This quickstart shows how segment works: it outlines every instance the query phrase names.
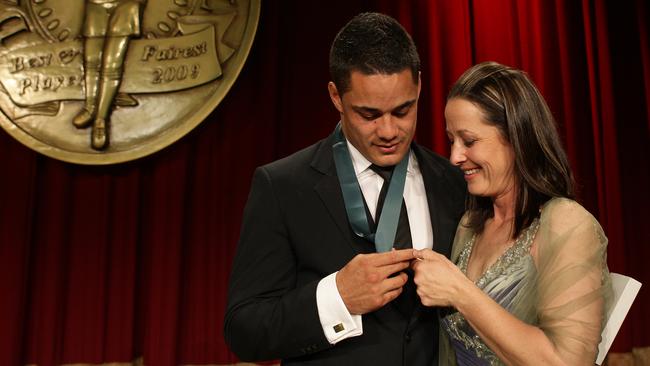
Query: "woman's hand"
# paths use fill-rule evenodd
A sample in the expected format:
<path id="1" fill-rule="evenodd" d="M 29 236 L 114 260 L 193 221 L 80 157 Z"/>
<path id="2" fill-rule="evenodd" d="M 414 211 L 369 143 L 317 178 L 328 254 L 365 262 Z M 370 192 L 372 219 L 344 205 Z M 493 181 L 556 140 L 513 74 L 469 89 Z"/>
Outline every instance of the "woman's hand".
<path id="1" fill-rule="evenodd" d="M 430 249 L 414 250 L 414 255 L 416 258 L 411 265 L 415 273 L 414 281 L 417 286 L 417 292 L 423 305 L 428 306 L 455 306 L 460 297 L 468 292 L 463 290 L 466 286 L 474 286 L 472 282 L 451 262 L 444 256 L 435 252 Z"/>

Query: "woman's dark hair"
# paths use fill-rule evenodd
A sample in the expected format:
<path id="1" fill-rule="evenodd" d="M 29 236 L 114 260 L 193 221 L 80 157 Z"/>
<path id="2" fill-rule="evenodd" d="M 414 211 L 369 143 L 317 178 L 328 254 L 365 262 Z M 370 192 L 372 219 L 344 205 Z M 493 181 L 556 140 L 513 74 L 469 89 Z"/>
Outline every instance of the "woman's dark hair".
<path id="1" fill-rule="evenodd" d="M 399 23 L 392 17 L 378 13 L 361 13 L 348 22 L 339 32 L 335 38 L 330 49 L 329 66 L 331 77 L 340 95 L 348 91 L 351 71 L 358 71 L 366 75 L 399 73 L 407 69 L 411 71 L 414 83 L 418 83 L 419 78 L 420 60 L 415 46 L 411 37 Z"/>
<path id="2" fill-rule="evenodd" d="M 458 98 L 471 102 L 481 110 L 486 122 L 496 127 L 513 148 L 515 159 L 514 170 L 516 186 L 515 221 L 512 237 L 517 237 L 523 228 L 527 227 L 539 214 L 541 206 L 552 197 L 575 198 L 574 182 L 566 154 L 561 145 L 555 121 L 547 105 L 542 96 L 525 72 L 494 62 L 485 62 L 476 65 L 466 71 L 453 86 L 447 99 Z M 494 216 L 492 200 L 488 197 L 480 197 L 469 195 L 467 205 L 469 216 L 468 226 L 478 233 L 482 233 L 486 220 Z"/>

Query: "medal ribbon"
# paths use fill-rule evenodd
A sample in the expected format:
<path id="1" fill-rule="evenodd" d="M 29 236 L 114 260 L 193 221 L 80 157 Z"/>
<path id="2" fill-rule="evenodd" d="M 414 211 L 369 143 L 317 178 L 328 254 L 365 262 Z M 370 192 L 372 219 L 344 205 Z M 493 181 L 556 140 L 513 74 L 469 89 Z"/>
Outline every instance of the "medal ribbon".
<path id="1" fill-rule="evenodd" d="M 333 156 L 349 222 L 355 234 L 374 243 L 377 252 L 387 252 L 393 247 L 397 228 L 402 201 L 408 163 L 410 153 L 406 153 L 404 157 L 394 169 L 390 182 L 383 182 L 389 184 L 376 232 L 372 233 L 369 226 L 363 201 L 363 197 L 354 169 L 346 141 L 341 129 L 340 122 L 335 128 L 335 142 L 333 146 Z"/>

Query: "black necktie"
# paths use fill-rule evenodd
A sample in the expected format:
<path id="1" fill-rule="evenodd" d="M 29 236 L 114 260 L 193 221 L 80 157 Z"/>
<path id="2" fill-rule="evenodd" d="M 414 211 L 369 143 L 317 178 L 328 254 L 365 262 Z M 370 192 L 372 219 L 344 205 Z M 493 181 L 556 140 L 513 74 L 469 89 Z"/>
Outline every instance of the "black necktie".
<path id="1" fill-rule="evenodd" d="M 402 294 L 391 303 L 406 317 L 410 318 L 416 303 L 416 290 L 413 281 L 413 272 L 409 267 L 405 271 L 409 277 L 409 279 L 403 288 Z M 398 224 L 394 244 L 394 249 L 399 249 L 412 248 L 412 240 L 407 211 L 404 199 L 402 202 Z M 370 167 L 373 171 L 383 178 L 384 182 L 380 191 L 375 214 L 375 231 L 381 213 L 391 177 L 395 166 L 387 167 L 382 167 L 372 164 Z"/>
<path id="2" fill-rule="evenodd" d="M 412 248 L 412 241 L 411 234 L 406 206 L 403 199 L 402 202 L 398 224 L 395 239 L 395 249 Z M 384 182 L 378 197 L 377 206 L 375 213 L 375 220 L 374 231 L 378 223 L 385 199 L 392 174 L 395 166 L 387 167 L 383 167 L 373 164 L 369 167 L 382 178 L 383 178 Z"/>

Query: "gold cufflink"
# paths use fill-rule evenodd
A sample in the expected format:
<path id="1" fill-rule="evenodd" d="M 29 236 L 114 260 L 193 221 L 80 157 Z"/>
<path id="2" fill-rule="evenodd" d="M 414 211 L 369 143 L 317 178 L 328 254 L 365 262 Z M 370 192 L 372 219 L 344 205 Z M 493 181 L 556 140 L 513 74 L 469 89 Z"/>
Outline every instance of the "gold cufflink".
<path id="1" fill-rule="evenodd" d="M 333 327 L 334 331 L 337 333 L 338 333 L 344 330 L 345 329 L 343 324 L 341 323 L 338 324 L 334 326 Z"/>

